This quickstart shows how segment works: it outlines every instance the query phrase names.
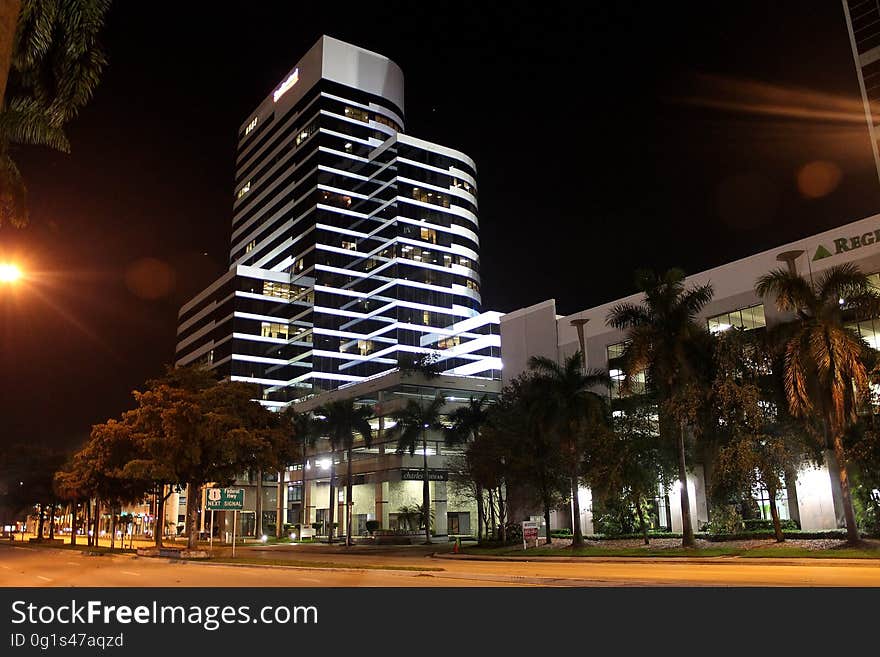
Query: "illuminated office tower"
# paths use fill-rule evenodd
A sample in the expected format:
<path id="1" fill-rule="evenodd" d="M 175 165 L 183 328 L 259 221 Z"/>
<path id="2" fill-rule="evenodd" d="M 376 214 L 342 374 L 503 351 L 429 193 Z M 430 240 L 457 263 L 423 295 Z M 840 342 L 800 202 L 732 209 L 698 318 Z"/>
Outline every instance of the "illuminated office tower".
<path id="1" fill-rule="evenodd" d="M 500 378 L 498 313 L 481 313 L 475 162 L 461 152 L 404 134 L 403 74 L 398 66 L 384 56 L 323 36 L 244 121 L 239 132 L 229 270 L 180 309 L 176 361 L 179 366 L 201 361 L 233 379 L 261 384 L 264 404 L 278 407 L 309 394 L 369 378 L 429 353 L 446 374 Z"/>
<path id="2" fill-rule="evenodd" d="M 880 138 L 880 3 L 876 0 L 842 0 L 843 8 L 846 20 L 869 132 L 879 180 L 880 178 L 880 148 L 877 143 Z"/>

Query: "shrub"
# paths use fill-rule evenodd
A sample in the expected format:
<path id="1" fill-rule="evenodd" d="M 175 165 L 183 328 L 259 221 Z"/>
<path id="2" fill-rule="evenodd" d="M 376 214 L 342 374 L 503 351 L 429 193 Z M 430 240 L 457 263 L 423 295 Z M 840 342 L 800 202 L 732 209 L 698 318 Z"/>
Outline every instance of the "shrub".
<path id="1" fill-rule="evenodd" d="M 713 509 L 712 516 L 707 526 L 708 532 L 712 534 L 736 534 L 743 530 L 743 520 L 738 510 L 732 505 L 722 505 Z"/>
<path id="2" fill-rule="evenodd" d="M 744 531 L 774 531 L 774 525 L 772 519 L 765 520 L 763 519 L 747 519 L 743 521 Z M 796 530 L 800 529 L 796 521 L 789 519 L 780 519 L 780 525 L 782 530 Z"/>
<path id="3" fill-rule="evenodd" d="M 367 530 L 372 536 L 376 530 L 380 528 L 381 524 L 378 520 L 368 520 L 365 524 Z"/>
<path id="4" fill-rule="evenodd" d="M 572 538 L 572 533 L 571 529 L 567 528 L 562 528 L 560 529 L 556 529 L 550 531 L 551 538 Z"/>

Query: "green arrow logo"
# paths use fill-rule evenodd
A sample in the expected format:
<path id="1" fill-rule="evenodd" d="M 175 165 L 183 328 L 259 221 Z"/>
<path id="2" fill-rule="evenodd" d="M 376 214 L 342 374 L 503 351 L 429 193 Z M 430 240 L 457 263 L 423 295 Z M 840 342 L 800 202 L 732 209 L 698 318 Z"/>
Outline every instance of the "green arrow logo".
<path id="1" fill-rule="evenodd" d="M 831 256 L 832 255 L 823 245 L 819 245 L 812 259 L 814 261 L 820 260 Z"/>

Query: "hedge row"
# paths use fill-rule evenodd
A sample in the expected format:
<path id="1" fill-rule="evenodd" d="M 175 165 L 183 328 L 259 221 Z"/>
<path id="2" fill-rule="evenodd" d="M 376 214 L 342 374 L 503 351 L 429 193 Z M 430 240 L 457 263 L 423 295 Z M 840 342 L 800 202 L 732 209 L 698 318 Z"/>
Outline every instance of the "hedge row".
<path id="1" fill-rule="evenodd" d="M 758 531 L 750 531 L 733 534 L 712 534 L 705 532 L 696 532 L 694 537 L 717 542 L 739 540 L 746 540 L 766 538 L 773 538 L 775 534 L 773 530 L 762 530 Z M 828 530 L 807 531 L 795 530 L 784 530 L 783 534 L 786 538 L 801 539 L 846 539 L 846 531 L 841 529 Z M 607 535 L 599 534 L 585 535 L 585 539 L 595 541 L 633 539 L 642 539 L 643 535 L 639 533 L 617 535 Z M 649 539 L 668 538 L 680 539 L 682 535 L 677 532 L 648 532 Z"/>

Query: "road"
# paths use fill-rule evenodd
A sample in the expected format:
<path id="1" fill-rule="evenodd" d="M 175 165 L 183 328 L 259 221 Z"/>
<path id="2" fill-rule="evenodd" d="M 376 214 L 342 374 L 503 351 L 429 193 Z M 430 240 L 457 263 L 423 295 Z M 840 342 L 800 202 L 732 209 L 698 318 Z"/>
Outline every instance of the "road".
<path id="1" fill-rule="evenodd" d="M 85 556 L 76 551 L 39 548 L 3 546 L 0 550 L 0 586 L 42 587 L 47 586 L 234 586 L 353 587 L 578 586 L 880 586 L 880 561 L 784 560 L 765 561 L 727 558 L 678 561 L 668 558 L 648 562 L 616 561 L 584 561 L 580 563 L 446 560 L 406 553 L 349 555 L 309 553 L 275 549 L 271 555 L 275 560 L 291 554 L 299 564 L 309 561 L 351 564 L 350 568 L 294 567 L 275 568 L 241 565 L 211 564 L 125 556 Z M 397 565 L 425 570 L 401 570 L 381 569 Z M 370 563 L 374 569 L 357 568 Z"/>

